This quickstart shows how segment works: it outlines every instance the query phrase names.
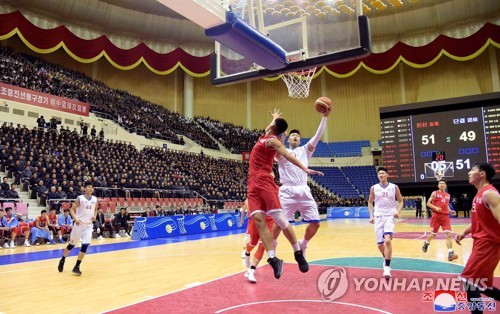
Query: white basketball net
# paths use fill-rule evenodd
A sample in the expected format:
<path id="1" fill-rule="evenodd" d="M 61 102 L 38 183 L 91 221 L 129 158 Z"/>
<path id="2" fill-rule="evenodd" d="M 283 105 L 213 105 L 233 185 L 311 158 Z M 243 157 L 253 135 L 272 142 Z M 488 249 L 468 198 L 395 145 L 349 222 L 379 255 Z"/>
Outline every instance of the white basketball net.
<path id="1" fill-rule="evenodd" d="M 309 94 L 310 85 L 313 77 L 316 71 L 316 66 L 315 68 L 282 74 L 280 76 L 285 83 L 288 89 L 289 97 L 299 99 L 308 98 Z"/>

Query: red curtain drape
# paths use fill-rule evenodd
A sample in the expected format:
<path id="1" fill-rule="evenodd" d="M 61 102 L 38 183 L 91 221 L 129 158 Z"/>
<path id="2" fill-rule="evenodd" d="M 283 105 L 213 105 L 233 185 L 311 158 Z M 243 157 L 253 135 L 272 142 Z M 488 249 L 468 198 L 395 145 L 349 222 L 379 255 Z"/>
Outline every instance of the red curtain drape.
<path id="1" fill-rule="evenodd" d="M 62 25 L 53 29 L 44 30 L 34 25 L 23 16 L 19 11 L 0 15 L 0 39 L 4 40 L 18 34 L 30 48 L 39 53 L 49 53 L 64 44 L 69 55 L 82 62 L 94 62 L 105 52 L 114 66 L 121 69 L 131 69 L 138 65 L 142 57 L 152 71 L 161 74 L 166 74 L 180 64 L 190 75 L 197 76 L 208 75 L 210 68 L 210 56 L 199 57 L 193 56 L 180 48 L 164 54 L 157 53 L 142 43 L 131 49 L 122 49 L 117 47 L 105 36 L 90 40 L 81 39 Z M 383 71 L 393 66 L 401 56 L 411 64 L 424 65 L 432 61 L 444 50 L 453 56 L 460 58 L 472 56 L 490 41 L 497 46 L 500 42 L 500 26 L 487 23 L 477 32 L 466 38 L 456 39 L 441 35 L 425 46 L 415 47 L 399 42 L 393 47 L 384 53 L 372 54 L 362 59 L 339 63 L 327 66 L 330 71 L 342 75 L 353 72 L 362 61 L 366 67 L 377 71 Z"/>

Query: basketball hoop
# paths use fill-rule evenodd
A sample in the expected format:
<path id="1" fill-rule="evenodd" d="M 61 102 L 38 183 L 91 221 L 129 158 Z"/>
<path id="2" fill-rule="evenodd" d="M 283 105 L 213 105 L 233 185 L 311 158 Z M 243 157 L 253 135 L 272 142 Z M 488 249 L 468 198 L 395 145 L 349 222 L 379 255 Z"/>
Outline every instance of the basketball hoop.
<path id="1" fill-rule="evenodd" d="M 316 67 L 315 67 L 308 70 L 304 70 L 292 72 L 285 73 L 280 75 L 280 76 L 285 83 L 288 89 L 289 97 L 297 99 L 301 99 L 309 97 L 309 91 L 311 82 L 314 75 L 316 71 Z"/>

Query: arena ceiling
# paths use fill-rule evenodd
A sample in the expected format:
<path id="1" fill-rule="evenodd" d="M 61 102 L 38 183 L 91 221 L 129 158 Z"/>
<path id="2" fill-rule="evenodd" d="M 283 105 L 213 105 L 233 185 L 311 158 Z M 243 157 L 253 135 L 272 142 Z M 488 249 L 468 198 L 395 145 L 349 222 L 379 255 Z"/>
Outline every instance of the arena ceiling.
<path id="1" fill-rule="evenodd" d="M 195 43 L 205 45 L 213 42 L 204 35 L 204 29 L 154 0 L 0 0 L 10 4 L 22 10 L 30 10 L 57 19 L 71 23 L 83 24 L 106 33 L 111 31 L 115 33 L 130 34 L 146 39 L 167 41 L 180 44 Z M 496 0 L 363 0 L 365 14 L 371 18 L 372 33 L 374 38 L 400 37 L 402 33 L 416 33 L 463 24 L 479 20 L 489 21 L 495 23 L 493 20 L 500 18 L 500 1 Z M 348 4 L 354 0 L 336 0 L 331 2 L 344 3 Z M 413 14 L 411 19 L 404 18 L 409 11 Z M 270 1 L 262 0 L 265 5 Z M 308 0 L 315 3 L 319 0 Z"/>
<path id="2" fill-rule="evenodd" d="M 46 54 L 63 47 L 70 56 L 80 62 L 91 63 L 105 56 L 112 65 L 123 70 L 129 70 L 143 64 L 157 74 L 168 75 L 180 67 L 190 75 L 200 77 L 210 75 L 210 55 L 214 49 L 213 41 L 206 37 L 201 27 L 160 4 L 155 0 L 0 0 L 0 40 L 5 40 L 17 35 L 31 49 L 38 53 Z M 372 54 L 361 60 L 349 61 L 325 66 L 328 73 L 340 78 L 352 76 L 362 67 L 375 74 L 383 74 L 393 70 L 400 61 L 412 67 L 421 68 L 430 66 L 444 55 L 460 62 L 475 58 L 491 45 L 500 49 L 500 0 L 363 0 L 364 13 L 369 16 L 372 35 Z M 268 6 L 294 1 L 313 3 L 317 8 L 326 5 L 336 8 L 336 14 L 347 14 L 354 0 L 261 0 Z"/>

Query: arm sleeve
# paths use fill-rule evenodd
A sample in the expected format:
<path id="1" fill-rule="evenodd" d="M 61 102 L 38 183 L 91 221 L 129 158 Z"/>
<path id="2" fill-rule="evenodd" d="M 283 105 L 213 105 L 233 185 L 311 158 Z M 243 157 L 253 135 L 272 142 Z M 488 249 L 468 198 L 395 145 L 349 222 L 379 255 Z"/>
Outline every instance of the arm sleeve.
<path id="1" fill-rule="evenodd" d="M 311 138 L 308 142 L 311 146 L 316 147 L 318 143 L 321 138 L 326 127 L 326 123 L 327 119 L 326 117 L 322 117 L 322 119 L 318 128 L 315 135 Z"/>

